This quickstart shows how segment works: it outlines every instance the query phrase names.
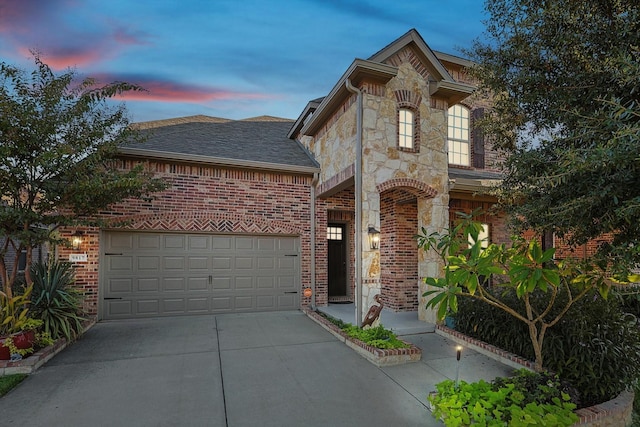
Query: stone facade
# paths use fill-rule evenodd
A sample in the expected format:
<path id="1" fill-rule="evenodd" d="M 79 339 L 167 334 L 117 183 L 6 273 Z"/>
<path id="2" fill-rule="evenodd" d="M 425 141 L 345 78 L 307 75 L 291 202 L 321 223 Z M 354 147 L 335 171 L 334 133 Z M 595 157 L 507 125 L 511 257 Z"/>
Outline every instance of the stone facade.
<path id="1" fill-rule="evenodd" d="M 373 297 L 380 292 L 385 306 L 396 311 L 418 311 L 420 320 L 435 321 L 434 313 L 426 311 L 422 294 L 426 290 L 423 278 L 440 274 L 442 265 L 433 255 L 419 252 L 414 237 L 423 227 L 429 232 L 445 230 L 450 224 L 450 202 L 464 210 L 480 202 L 470 189 L 451 191 L 447 150 L 447 110 L 452 104 L 461 103 L 472 111 L 488 107 L 487 100 L 470 96 L 468 77 L 462 72 L 465 62 L 448 56 L 441 63 L 415 33 L 411 32 L 371 58 L 372 63 L 355 62 L 326 98 L 310 114 L 299 117 L 300 125 L 292 135 L 302 142 L 318 162 L 321 170 L 317 187 L 316 228 L 318 235 L 322 234 L 337 194 L 342 195 L 340 209 L 360 210 L 361 224 L 351 224 L 357 216 L 346 217 L 349 229 L 361 236 L 362 248 L 350 248 L 350 259 L 361 256 L 361 283 L 362 301 L 358 301 L 364 314 L 373 302 Z M 317 303 L 322 306 L 327 300 L 326 244 L 319 238 L 316 244 L 316 276 Z M 494 150 L 477 137 L 469 143 L 482 155 L 481 169 L 478 162 L 462 169 L 468 172 L 492 170 L 499 159 Z M 410 109 L 413 113 L 413 147 L 399 146 L 398 109 Z M 356 201 L 358 148 L 361 150 L 361 204 L 356 205 L 344 203 L 344 189 L 348 188 Z M 502 218 L 491 218 L 492 237 L 502 241 L 507 237 Z M 371 249 L 367 241 L 367 231 L 371 227 L 380 230 L 380 249 Z M 353 79 L 362 99 L 361 108 L 354 89 L 347 90 Z M 350 296 L 354 296 L 353 288 L 358 285 L 352 282 Z M 451 89 L 439 91 L 438 85 Z M 349 272 L 349 280 L 356 276 Z"/>

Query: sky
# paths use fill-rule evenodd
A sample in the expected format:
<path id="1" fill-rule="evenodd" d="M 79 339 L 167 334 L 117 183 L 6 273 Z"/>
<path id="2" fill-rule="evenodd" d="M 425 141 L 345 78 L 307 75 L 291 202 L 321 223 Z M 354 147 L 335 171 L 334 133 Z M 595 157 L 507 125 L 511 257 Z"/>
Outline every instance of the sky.
<path id="1" fill-rule="evenodd" d="M 460 56 L 460 48 L 468 48 L 473 40 L 483 34 L 485 17 L 482 0 L 106 0 L 0 0 L 0 61 L 28 70 L 34 69 L 31 51 L 37 51 L 43 61 L 58 73 L 74 69 L 80 77 L 93 77 L 103 82 L 124 81 L 141 85 L 146 91 L 127 94 L 118 101 L 125 102 L 131 121 L 138 122 L 196 115 L 241 119 L 265 115 L 296 119 L 310 100 L 327 95 L 355 58 L 366 59 L 414 27 L 432 49 Z"/>

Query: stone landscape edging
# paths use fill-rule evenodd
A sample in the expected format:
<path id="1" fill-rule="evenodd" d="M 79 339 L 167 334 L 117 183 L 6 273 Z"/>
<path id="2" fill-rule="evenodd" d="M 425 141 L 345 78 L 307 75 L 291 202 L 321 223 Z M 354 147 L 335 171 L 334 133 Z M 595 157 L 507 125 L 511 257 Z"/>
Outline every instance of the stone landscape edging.
<path id="1" fill-rule="evenodd" d="M 632 422 L 633 410 L 634 392 L 628 390 L 623 392 L 613 399 L 593 406 L 579 409 L 574 412 L 580 419 L 574 426 L 589 427 L 615 427 L 630 426 Z M 444 325 L 438 323 L 435 330 L 437 334 L 463 345 L 477 352 L 516 369 L 525 368 L 533 371 L 535 364 L 513 353 L 508 352 L 480 340 L 467 336 Z"/>
<path id="2" fill-rule="evenodd" d="M 389 366 L 419 361 L 423 353 L 420 348 L 403 340 L 401 340 L 411 347 L 396 349 L 381 349 L 368 345 L 365 343 L 349 336 L 341 329 L 333 323 L 313 310 L 305 309 L 303 311 L 307 316 L 325 329 L 360 355 L 378 367 Z"/>

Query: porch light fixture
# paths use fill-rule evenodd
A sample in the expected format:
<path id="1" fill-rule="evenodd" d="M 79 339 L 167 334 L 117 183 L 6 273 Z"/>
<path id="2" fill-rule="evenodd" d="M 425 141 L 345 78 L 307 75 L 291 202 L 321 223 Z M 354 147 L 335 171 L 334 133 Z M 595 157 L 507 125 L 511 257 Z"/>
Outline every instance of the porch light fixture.
<path id="1" fill-rule="evenodd" d="M 369 226 L 368 231 L 368 235 L 370 247 L 370 249 L 375 250 L 379 248 L 380 238 L 380 231 L 379 231 L 372 226 Z"/>
<path id="2" fill-rule="evenodd" d="M 76 230 L 73 234 L 72 237 L 72 247 L 75 251 L 79 249 L 81 244 L 82 244 L 84 232 Z"/>

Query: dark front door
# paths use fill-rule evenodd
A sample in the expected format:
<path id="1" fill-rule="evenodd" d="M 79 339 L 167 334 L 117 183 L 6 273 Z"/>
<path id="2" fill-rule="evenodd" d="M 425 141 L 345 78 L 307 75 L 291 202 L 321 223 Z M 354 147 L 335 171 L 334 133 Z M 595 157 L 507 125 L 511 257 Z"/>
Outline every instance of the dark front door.
<path id="1" fill-rule="evenodd" d="M 346 259 L 347 249 L 345 232 L 345 228 L 344 224 L 329 224 L 327 232 L 328 246 L 328 293 L 329 297 L 336 296 L 347 296 L 347 272 Z"/>

